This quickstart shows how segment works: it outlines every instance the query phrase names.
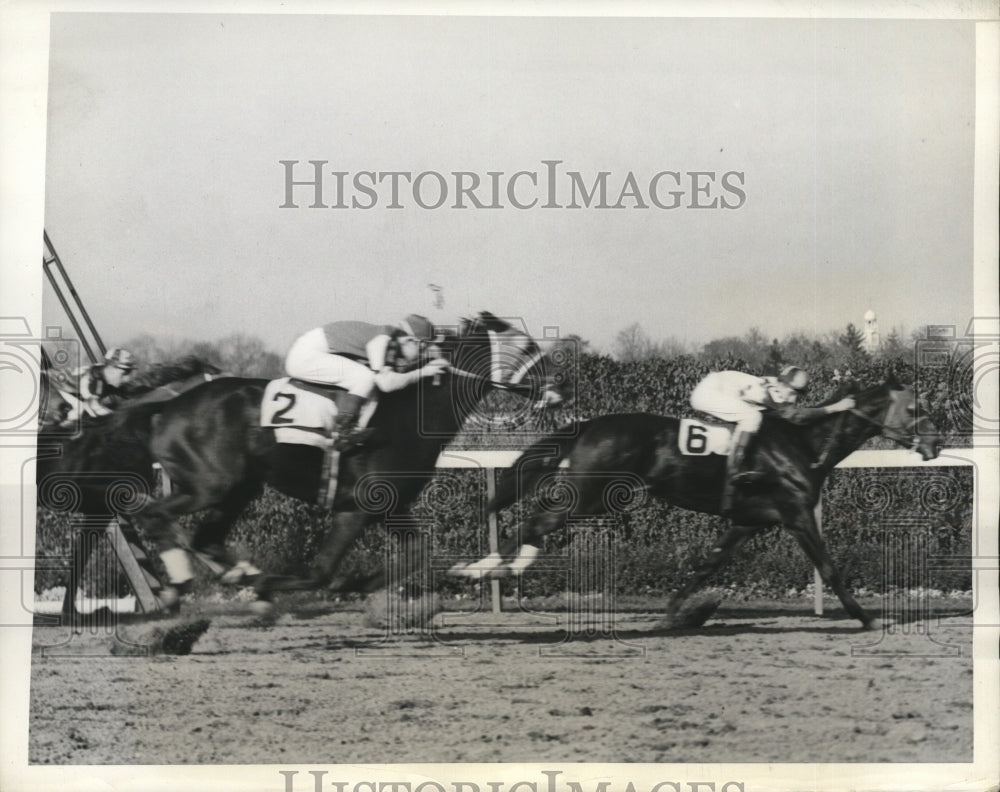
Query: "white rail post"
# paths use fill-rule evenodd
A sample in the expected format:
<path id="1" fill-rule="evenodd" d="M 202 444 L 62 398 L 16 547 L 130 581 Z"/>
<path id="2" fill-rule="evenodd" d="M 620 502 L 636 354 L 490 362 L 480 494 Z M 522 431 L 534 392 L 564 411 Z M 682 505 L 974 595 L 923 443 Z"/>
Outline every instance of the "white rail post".
<path id="1" fill-rule="evenodd" d="M 495 512 L 491 512 L 487 515 L 488 529 L 488 539 L 490 553 L 495 553 L 499 551 L 498 527 L 498 520 Z M 491 578 L 491 602 L 493 614 L 499 614 L 503 608 L 500 594 L 500 581 L 496 578 Z M 491 503 L 496 494 L 496 467 L 491 467 L 485 468 L 487 487 L 487 501 Z"/>
<path id="2" fill-rule="evenodd" d="M 822 577 L 818 569 L 814 567 L 814 611 L 815 615 L 820 616 L 824 614 L 823 597 L 823 582 Z M 823 531 L 822 522 L 822 492 L 814 510 L 814 516 L 818 532 L 822 538 Z"/>

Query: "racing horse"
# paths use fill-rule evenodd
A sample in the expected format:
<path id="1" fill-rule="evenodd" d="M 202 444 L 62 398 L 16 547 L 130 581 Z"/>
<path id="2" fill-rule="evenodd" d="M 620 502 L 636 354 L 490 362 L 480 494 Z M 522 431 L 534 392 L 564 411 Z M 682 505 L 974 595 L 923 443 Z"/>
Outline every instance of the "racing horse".
<path id="1" fill-rule="evenodd" d="M 545 535 L 564 526 L 569 515 L 592 516 L 605 514 L 623 495 L 609 490 L 621 485 L 689 510 L 719 516 L 726 466 L 725 454 L 684 455 L 680 449 L 682 421 L 672 417 L 638 413 L 607 415 L 568 426 L 528 448 L 502 478 L 488 509 L 494 513 L 533 493 L 542 501 L 523 526 L 502 544 L 500 551 L 472 564 L 453 568 L 454 573 L 472 576 L 518 574 L 530 566 Z M 879 434 L 932 459 L 938 454 L 938 431 L 929 419 L 919 415 L 913 389 L 892 378 L 855 395 L 855 409 L 826 416 L 810 425 L 798 426 L 766 413 L 748 462 L 765 475 L 758 483 L 737 488 L 728 516 L 732 524 L 678 592 L 671 597 L 665 625 L 678 625 L 681 605 L 751 537 L 778 524 L 791 534 L 834 592 L 849 615 L 870 630 L 873 622 L 847 589 L 822 540 L 813 514 L 824 481 L 834 467 L 864 442 Z M 548 504 L 544 503 L 545 487 L 561 481 L 572 488 L 572 497 L 551 491 Z M 558 466 L 566 459 L 569 472 L 560 476 Z"/>
<path id="2" fill-rule="evenodd" d="M 64 616 L 76 618 L 75 596 L 82 574 L 95 543 L 94 536 L 102 533 L 111 519 L 118 518 L 126 535 L 135 541 L 129 518 L 156 489 L 154 461 L 149 446 L 151 417 L 171 398 L 219 375 L 219 368 L 195 357 L 189 357 L 175 362 L 154 366 L 137 378 L 127 391 L 127 401 L 111 414 L 97 417 L 84 416 L 79 423 L 68 426 L 60 422 L 65 413 L 52 380 L 55 375 L 43 364 L 35 477 L 38 507 L 58 512 L 70 512 L 81 516 L 72 549 L 62 610 Z"/>
<path id="3" fill-rule="evenodd" d="M 363 447 L 340 454 L 337 465 L 337 489 L 331 505 L 334 518 L 307 577 L 253 574 L 258 602 L 270 603 L 275 592 L 325 587 L 330 583 L 346 553 L 369 525 L 382 519 L 387 511 L 375 502 L 389 492 L 394 514 L 405 513 L 434 474 L 437 457 L 491 389 L 514 391 L 540 407 L 561 403 L 570 386 L 546 374 L 546 358 L 534 340 L 485 311 L 436 343 L 434 354 L 448 358 L 453 367 L 436 382 L 430 377 L 399 391 L 381 394 L 368 426 L 376 430 Z M 230 527 L 249 502 L 261 493 L 265 484 L 307 503 L 319 504 L 325 448 L 277 441 L 274 428 L 261 426 L 261 404 L 267 381 L 230 378 L 206 383 L 169 402 L 153 419 L 148 448 L 171 479 L 172 494 L 158 500 L 150 499 L 136 516 L 162 549 L 186 546 L 173 527 L 180 516 L 212 508 L 215 516 L 198 527 L 188 547 L 224 565 L 233 565 L 223 546 Z M 415 555 L 404 546 L 402 556 L 409 561 Z"/>

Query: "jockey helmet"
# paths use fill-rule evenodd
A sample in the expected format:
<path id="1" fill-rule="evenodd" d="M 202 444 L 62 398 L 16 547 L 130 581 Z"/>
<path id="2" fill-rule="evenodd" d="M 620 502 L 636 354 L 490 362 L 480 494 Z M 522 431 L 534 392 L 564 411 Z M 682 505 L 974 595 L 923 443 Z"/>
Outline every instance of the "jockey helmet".
<path id="1" fill-rule="evenodd" d="M 133 354 L 126 349 L 117 347 L 108 350 L 105 355 L 105 364 L 114 366 L 124 371 L 131 371 L 135 366 L 135 360 Z"/>
<path id="2" fill-rule="evenodd" d="M 410 314 L 400 323 L 399 327 L 409 335 L 424 341 L 431 341 L 435 336 L 435 331 L 432 323 L 426 317 L 415 314 Z"/>
<path id="3" fill-rule="evenodd" d="M 788 365 L 783 368 L 779 374 L 778 379 L 790 387 L 797 391 L 801 391 L 805 389 L 809 380 L 807 372 L 803 369 L 792 365 Z"/>

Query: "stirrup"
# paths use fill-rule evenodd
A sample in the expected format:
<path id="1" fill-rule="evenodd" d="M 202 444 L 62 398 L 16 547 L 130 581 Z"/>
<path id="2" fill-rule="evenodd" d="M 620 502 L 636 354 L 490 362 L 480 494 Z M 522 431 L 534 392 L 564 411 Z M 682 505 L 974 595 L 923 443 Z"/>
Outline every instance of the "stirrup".
<path id="1" fill-rule="evenodd" d="M 751 470 L 749 471 L 743 471 L 736 474 L 731 478 L 731 483 L 734 487 L 751 485 L 759 483 L 767 478 L 766 474 L 760 471 Z"/>
<path id="2" fill-rule="evenodd" d="M 370 438 L 374 432 L 374 428 L 355 428 L 339 434 L 334 441 L 333 448 L 340 452 L 345 452 L 364 445 Z"/>

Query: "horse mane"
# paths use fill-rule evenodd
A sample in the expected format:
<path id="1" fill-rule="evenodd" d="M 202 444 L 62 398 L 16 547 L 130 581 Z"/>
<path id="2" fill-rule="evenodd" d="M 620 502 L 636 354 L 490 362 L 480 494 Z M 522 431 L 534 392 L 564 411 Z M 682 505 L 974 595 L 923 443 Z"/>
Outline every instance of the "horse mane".
<path id="1" fill-rule="evenodd" d="M 481 311 L 478 316 L 469 318 L 462 318 L 459 333 L 459 337 L 466 337 L 489 331 L 501 333 L 511 329 L 511 325 L 500 319 L 490 312 L 486 311 Z"/>
<path id="2" fill-rule="evenodd" d="M 885 382 L 872 385 L 862 390 L 860 384 L 855 380 L 848 380 L 843 382 L 834 390 L 830 396 L 814 406 L 819 407 L 827 406 L 836 402 L 847 396 L 852 396 L 859 400 L 863 400 L 888 386 L 891 387 L 890 383 Z"/>
<path id="3" fill-rule="evenodd" d="M 222 373 L 221 369 L 213 364 L 194 355 L 189 355 L 175 361 L 155 364 L 133 378 L 123 389 L 127 396 L 132 397 L 142 394 L 164 385 L 184 380 L 196 375 L 203 374 L 217 375 Z"/>

